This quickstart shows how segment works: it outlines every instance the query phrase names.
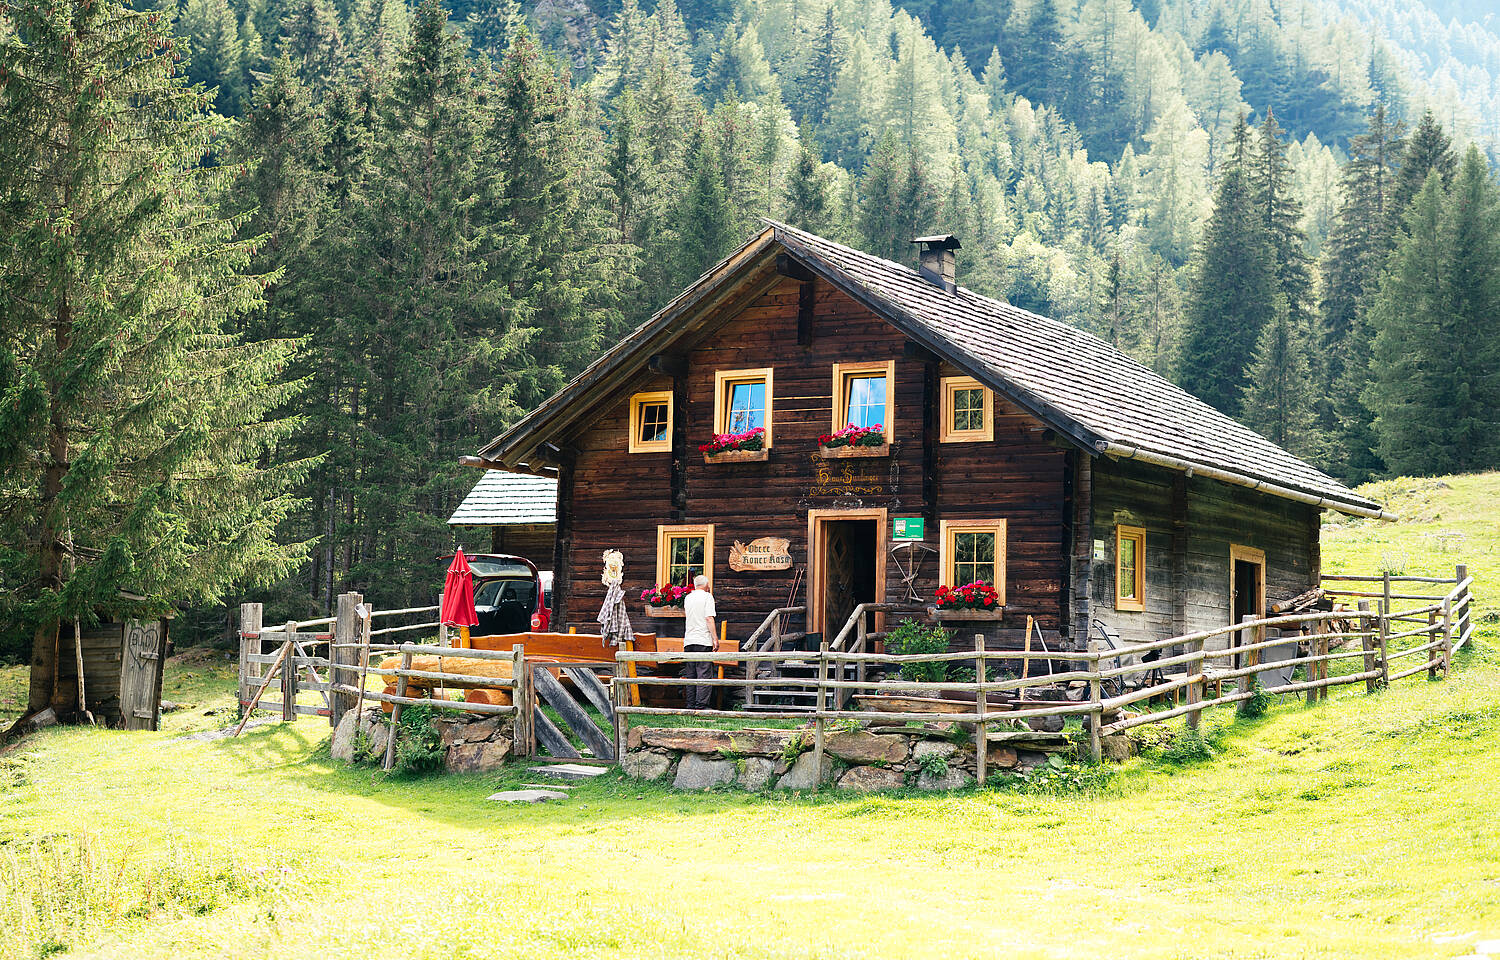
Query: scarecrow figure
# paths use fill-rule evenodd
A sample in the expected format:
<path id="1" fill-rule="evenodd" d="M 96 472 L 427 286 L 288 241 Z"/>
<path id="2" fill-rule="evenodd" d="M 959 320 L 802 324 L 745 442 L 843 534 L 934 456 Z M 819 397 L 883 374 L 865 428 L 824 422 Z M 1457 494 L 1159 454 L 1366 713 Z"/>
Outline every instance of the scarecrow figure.
<path id="1" fill-rule="evenodd" d="M 610 646 L 618 646 L 633 637 L 633 630 L 626 607 L 622 585 L 623 579 L 623 554 L 617 550 L 606 550 L 602 556 L 604 567 L 601 580 L 607 589 L 603 605 L 596 621 L 601 625 L 601 635 Z"/>

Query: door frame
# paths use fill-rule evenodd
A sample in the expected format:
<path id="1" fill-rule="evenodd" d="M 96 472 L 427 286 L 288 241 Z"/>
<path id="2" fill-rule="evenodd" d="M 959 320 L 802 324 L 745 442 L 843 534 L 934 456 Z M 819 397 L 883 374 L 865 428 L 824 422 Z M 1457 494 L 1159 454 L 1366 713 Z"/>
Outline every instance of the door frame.
<path id="1" fill-rule="evenodd" d="M 1229 554 L 1229 618 L 1231 622 L 1237 621 L 1236 604 L 1236 562 L 1244 562 L 1258 566 L 1259 572 L 1255 605 L 1255 612 L 1257 619 L 1264 618 L 1266 614 L 1266 560 L 1264 550 L 1231 543 Z"/>
<path id="2" fill-rule="evenodd" d="M 823 593 L 826 576 L 823 525 L 829 521 L 852 520 L 872 520 L 876 521 L 875 603 L 884 603 L 886 594 L 886 568 L 888 532 L 887 525 L 888 508 L 836 508 L 808 510 L 808 588 L 806 596 L 807 610 L 805 617 L 809 633 L 825 632 L 824 640 L 830 642 L 835 638 L 827 637 L 822 621 L 825 606 Z M 884 614 L 876 614 L 876 630 L 883 630 Z"/>

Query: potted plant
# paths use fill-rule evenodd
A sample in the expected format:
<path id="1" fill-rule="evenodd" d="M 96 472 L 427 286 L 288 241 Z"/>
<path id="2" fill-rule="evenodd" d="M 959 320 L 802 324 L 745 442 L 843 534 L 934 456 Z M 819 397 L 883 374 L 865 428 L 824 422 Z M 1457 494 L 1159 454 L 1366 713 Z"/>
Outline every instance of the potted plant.
<path id="1" fill-rule="evenodd" d="M 684 616 L 684 600 L 691 591 L 690 587 L 673 585 L 669 583 L 641 590 L 640 598 L 645 604 L 645 612 L 648 617 L 673 617 L 680 618 Z"/>
<path id="2" fill-rule="evenodd" d="M 851 424 L 834 433 L 821 435 L 819 439 L 819 454 L 825 458 L 876 457 L 889 455 L 890 445 L 881 423 L 870 427 L 859 427 Z"/>
<path id="3" fill-rule="evenodd" d="M 986 582 L 978 581 L 954 588 L 939 585 L 934 596 L 934 606 L 929 609 L 932 616 L 941 621 L 959 621 L 1000 620 L 1004 614 L 1004 606 L 1000 601 L 998 591 Z"/>
<path id="4" fill-rule="evenodd" d="M 700 445 L 699 449 L 706 463 L 713 463 L 735 461 L 764 461 L 768 459 L 769 451 L 765 444 L 765 428 L 755 428 L 749 431 L 716 435 L 708 442 Z"/>

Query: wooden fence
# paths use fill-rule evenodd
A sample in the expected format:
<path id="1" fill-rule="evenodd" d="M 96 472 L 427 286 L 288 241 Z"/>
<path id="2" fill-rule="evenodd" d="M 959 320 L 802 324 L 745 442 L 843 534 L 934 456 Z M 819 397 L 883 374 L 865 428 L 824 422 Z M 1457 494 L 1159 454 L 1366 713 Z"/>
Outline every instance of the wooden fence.
<path id="1" fill-rule="evenodd" d="M 392 725 L 398 724 L 405 707 L 419 705 L 458 714 L 514 716 L 513 751 L 516 755 L 569 760 L 584 759 L 563 728 L 572 733 L 595 759 L 613 761 L 615 750 L 606 730 L 614 720 L 607 689 L 591 670 L 610 670 L 613 664 L 559 663 L 551 659 L 527 660 L 523 643 L 504 651 L 451 647 L 447 627 L 429 618 L 439 610 L 434 606 L 381 610 L 367 609 L 359 593 L 340 595 L 337 616 L 274 628 L 261 628 L 261 604 L 241 604 L 239 689 L 242 718 L 240 729 L 255 710 L 280 711 L 283 720 L 293 720 L 298 714 L 326 716 L 335 728 L 347 711 L 362 711 L 366 701 L 390 704 Z M 499 704 L 412 695 L 411 680 L 428 689 L 479 688 L 509 693 L 511 704 Z M 508 661 L 510 677 L 466 674 L 443 663 L 448 656 L 471 661 Z M 396 677 L 396 691 L 387 693 L 383 683 L 369 690 L 369 675 Z M 371 662 L 371 654 L 400 655 L 399 663 L 389 670 Z M 436 657 L 437 670 L 414 667 L 413 657 Z M 384 766 L 389 770 L 394 762 L 395 737 L 388 738 Z M 436 642 L 401 642 L 400 635 L 415 633 L 423 640 L 436 634 Z M 299 703 L 299 694 L 316 691 L 322 704 Z M 557 713 L 561 727 L 538 708 L 543 701 Z M 602 728 L 583 704 L 599 711 L 606 718 Z M 279 686 L 276 696 L 266 699 L 272 682 Z M 324 627 L 328 632 L 307 632 L 310 627 Z M 267 643 L 276 643 L 275 654 L 267 652 Z"/>
<path id="2" fill-rule="evenodd" d="M 1453 654 L 1472 641 L 1472 579 L 1461 565 L 1452 578 L 1331 576 L 1324 579 L 1326 592 L 1358 603 L 1356 608 L 1253 618 L 1205 631 L 1105 651 L 1092 639 L 1082 651 L 990 650 L 978 634 L 972 651 L 909 655 L 874 652 L 861 617 L 854 643 L 844 635 L 809 652 L 786 651 L 771 642 L 747 643 L 740 652 L 618 652 L 612 681 L 618 742 L 622 743 L 629 716 L 689 716 L 700 719 L 811 719 L 819 765 L 828 721 L 953 721 L 974 724 L 979 780 L 986 776 L 987 751 L 981 743 L 1025 744 L 1033 720 L 1083 718 L 1093 760 L 1101 758 L 1101 738 L 1142 725 L 1185 717 L 1190 728 L 1198 726 L 1203 711 L 1265 695 L 1305 694 L 1310 701 L 1326 697 L 1329 687 L 1362 683 L 1368 691 L 1425 672 L 1431 679 L 1447 676 Z M 804 689 L 810 681 L 798 678 L 686 680 L 675 676 L 630 676 L 630 664 L 683 664 L 691 661 L 736 662 L 753 678 L 759 665 L 814 664 L 815 670 L 813 709 L 704 709 L 632 705 L 631 690 L 647 686 L 751 687 L 763 691 Z M 870 679 L 907 664 L 972 664 L 976 679 L 967 682 Z M 1023 664 L 1017 678 L 990 680 L 990 666 Z M 1295 645 L 1294 656 L 1267 661 L 1268 650 Z M 1047 663 L 1032 676 L 1028 668 L 1038 660 Z M 1211 649 L 1211 642 L 1223 638 L 1227 646 Z M 1302 668 L 1303 680 L 1292 679 L 1294 669 Z M 913 709 L 901 710 L 902 697 Z"/>

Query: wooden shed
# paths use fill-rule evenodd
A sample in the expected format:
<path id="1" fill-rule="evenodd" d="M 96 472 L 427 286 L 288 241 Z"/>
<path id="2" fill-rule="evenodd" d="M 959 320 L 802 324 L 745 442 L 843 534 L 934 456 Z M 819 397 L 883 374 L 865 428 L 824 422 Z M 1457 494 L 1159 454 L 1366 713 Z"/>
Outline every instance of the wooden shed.
<path id="1" fill-rule="evenodd" d="M 590 624 L 602 601 L 600 552 L 614 547 L 625 553 L 628 597 L 648 586 L 707 573 L 732 636 L 745 636 L 803 580 L 809 632 L 836 632 L 858 601 L 931 601 L 938 586 L 985 580 L 1003 596 L 995 625 L 1014 629 L 1031 617 L 1076 647 L 1092 631 L 1109 630 L 1128 640 L 1159 639 L 1225 623 L 1319 582 L 1319 516 L 1325 508 L 1371 518 L 1384 510 L 1087 333 L 971 292 L 955 282 L 955 237 L 924 237 L 918 271 L 773 222 L 546 402 L 464 462 L 489 469 L 529 472 L 557 480 L 555 623 Z M 707 456 L 698 449 L 716 435 L 747 426 L 764 430 L 762 450 L 739 456 Z M 819 439 L 849 424 L 881 427 L 881 444 L 829 448 Z M 680 631 L 669 615 L 653 620 L 638 602 L 631 612 L 639 630 Z"/>
<path id="2" fill-rule="evenodd" d="M 554 477 L 496 470 L 485 471 L 447 522 L 453 529 L 476 528 L 489 534 L 488 545 L 475 545 L 481 551 L 519 555 L 531 560 L 542 569 L 551 569 L 556 532 L 556 511 L 557 481 Z"/>
<path id="3" fill-rule="evenodd" d="M 157 730 L 159 723 L 164 661 L 172 652 L 167 620 L 147 621 L 104 621 L 81 632 L 87 706 L 98 724 L 133 730 Z M 72 631 L 70 622 L 61 631 L 58 686 L 62 689 L 75 690 L 77 673 Z"/>

